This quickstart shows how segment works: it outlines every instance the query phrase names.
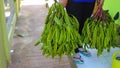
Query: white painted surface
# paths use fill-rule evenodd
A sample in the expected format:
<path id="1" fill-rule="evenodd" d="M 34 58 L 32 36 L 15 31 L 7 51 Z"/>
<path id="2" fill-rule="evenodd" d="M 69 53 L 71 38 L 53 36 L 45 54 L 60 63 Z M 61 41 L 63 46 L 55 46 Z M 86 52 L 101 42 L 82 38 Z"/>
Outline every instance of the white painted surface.
<path id="1" fill-rule="evenodd" d="M 114 52 L 115 51 L 120 50 L 120 48 L 111 48 L 111 51 L 110 52 L 104 51 L 102 55 L 98 57 L 96 56 L 97 52 L 95 49 L 89 49 L 90 53 L 91 51 L 92 56 L 90 57 L 86 57 L 82 55 L 81 55 L 84 60 L 85 63 L 83 64 L 77 64 L 78 68 L 111 68 L 112 64 L 111 66 L 112 62 L 112 56 Z"/>

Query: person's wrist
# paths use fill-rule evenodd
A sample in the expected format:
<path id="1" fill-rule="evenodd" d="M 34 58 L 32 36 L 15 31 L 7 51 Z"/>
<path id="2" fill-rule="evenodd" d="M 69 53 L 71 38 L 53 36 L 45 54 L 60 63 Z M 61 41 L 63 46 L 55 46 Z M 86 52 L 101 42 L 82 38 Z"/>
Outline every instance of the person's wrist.
<path id="1" fill-rule="evenodd" d="M 67 0 L 60 0 L 60 2 L 65 8 L 67 5 Z"/>

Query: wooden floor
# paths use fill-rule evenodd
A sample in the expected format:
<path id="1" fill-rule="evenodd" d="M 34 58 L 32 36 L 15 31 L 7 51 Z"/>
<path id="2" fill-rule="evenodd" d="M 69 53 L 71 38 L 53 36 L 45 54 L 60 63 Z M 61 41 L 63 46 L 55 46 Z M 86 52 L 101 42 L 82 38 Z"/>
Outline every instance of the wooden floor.
<path id="1" fill-rule="evenodd" d="M 19 15 L 16 25 L 15 32 L 13 39 L 13 41 L 12 48 L 10 48 L 14 51 L 11 52 L 12 57 L 12 61 L 9 66 L 8 68 L 71 68 L 71 66 L 67 57 L 68 56 L 64 56 L 62 60 L 60 62 L 58 57 L 57 57 L 54 59 L 44 57 L 41 53 L 40 49 L 39 48 L 41 47 L 37 46 L 38 47 L 34 46 L 35 42 L 39 39 L 43 29 L 44 25 L 45 18 L 47 14 L 48 11 L 46 7 L 45 8 L 45 4 L 41 4 L 40 6 L 39 2 L 42 0 L 24 0 L 24 4 L 26 2 L 32 1 L 30 2 L 35 1 L 36 1 L 36 4 L 38 1 L 38 4 L 33 5 L 32 3 L 30 4 L 24 5 L 26 4 L 21 5 L 21 9 Z"/>

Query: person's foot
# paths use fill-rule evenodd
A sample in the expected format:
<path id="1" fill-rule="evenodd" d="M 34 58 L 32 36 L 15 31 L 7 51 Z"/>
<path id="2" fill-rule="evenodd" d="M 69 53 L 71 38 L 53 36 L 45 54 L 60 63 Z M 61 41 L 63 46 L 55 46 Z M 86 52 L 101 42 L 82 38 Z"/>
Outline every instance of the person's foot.
<path id="1" fill-rule="evenodd" d="M 77 53 L 73 56 L 73 60 L 74 60 L 76 64 L 83 64 L 84 62 L 79 53 Z"/>
<path id="2" fill-rule="evenodd" d="M 78 48 L 79 52 L 83 55 L 89 57 L 91 56 L 91 53 L 89 51 L 85 50 L 82 48 Z"/>

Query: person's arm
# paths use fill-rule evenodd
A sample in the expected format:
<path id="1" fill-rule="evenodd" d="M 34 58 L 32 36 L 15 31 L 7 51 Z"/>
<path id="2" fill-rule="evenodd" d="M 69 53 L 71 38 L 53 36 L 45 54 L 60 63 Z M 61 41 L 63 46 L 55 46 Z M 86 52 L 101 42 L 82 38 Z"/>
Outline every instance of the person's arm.
<path id="1" fill-rule="evenodd" d="M 93 16 L 94 14 L 95 16 L 99 14 L 101 15 L 102 11 L 103 3 L 104 5 L 104 0 L 97 0 L 100 2 L 96 2 L 98 1 L 96 0 L 93 12 Z"/>
<path id="2" fill-rule="evenodd" d="M 103 6 L 104 0 L 100 0 L 100 5 Z"/>
<path id="3" fill-rule="evenodd" d="M 102 8 L 103 4 L 104 4 L 104 0 L 100 0 L 100 2 L 98 6 L 100 8 Z"/>
<path id="4" fill-rule="evenodd" d="M 68 0 L 60 0 L 60 3 L 65 7 L 66 7 Z"/>

